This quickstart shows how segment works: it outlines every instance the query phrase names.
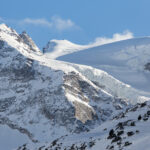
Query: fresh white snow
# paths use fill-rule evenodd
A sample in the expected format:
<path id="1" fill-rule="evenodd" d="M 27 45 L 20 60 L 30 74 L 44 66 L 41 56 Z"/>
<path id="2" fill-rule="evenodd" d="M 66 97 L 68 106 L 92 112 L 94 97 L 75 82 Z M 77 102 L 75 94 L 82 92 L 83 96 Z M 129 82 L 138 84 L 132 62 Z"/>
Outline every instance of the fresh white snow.
<path id="1" fill-rule="evenodd" d="M 2 101 L 3 99 L 12 98 L 15 94 L 17 101 L 8 110 L 7 115 L 4 111 L 0 113 L 0 117 L 8 117 L 7 124 L 15 123 L 15 127 L 21 129 L 26 129 L 27 134 L 23 134 L 14 129 L 10 128 L 6 126 L 0 125 L 0 133 L 3 133 L 4 137 L 0 136 L 0 141 L 6 141 L 6 138 L 10 132 L 10 136 L 8 139 L 10 143 L 10 147 L 4 143 L 2 146 L 6 150 L 8 150 L 28 142 L 31 150 L 41 145 L 50 142 L 60 136 L 70 134 L 63 142 L 66 145 L 76 142 L 82 142 L 87 140 L 91 137 L 102 139 L 93 147 L 93 150 L 97 150 L 100 146 L 103 150 L 111 142 L 106 139 L 108 131 L 103 131 L 104 127 L 110 129 L 115 126 L 118 120 L 106 120 L 109 119 L 113 119 L 108 114 L 116 115 L 116 114 L 125 109 L 123 104 L 117 102 L 121 99 L 123 99 L 127 106 L 131 106 L 140 102 L 144 102 L 150 100 L 150 93 L 148 92 L 138 90 L 127 84 L 120 81 L 104 71 L 95 68 L 104 68 L 106 71 L 108 66 L 110 73 L 113 74 L 112 70 L 116 71 L 117 77 L 122 77 L 120 71 L 124 73 L 127 71 L 132 73 L 134 78 L 137 73 L 141 73 L 149 75 L 149 72 L 144 72 L 143 67 L 144 64 L 149 61 L 149 46 L 150 38 L 131 39 L 131 40 L 95 47 L 85 50 L 86 46 L 75 45 L 67 41 L 59 41 L 60 45 L 54 45 L 54 54 L 42 54 L 38 48 L 35 48 L 36 51 L 32 51 L 29 45 L 18 40 L 19 36 L 16 32 L 5 25 L 0 25 L 0 40 L 5 41 L 5 48 L 11 48 L 11 51 L 3 52 L 7 57 L 1 59 L 0 62 L 2 68 L 9 68 L 12 61 L 14 61 L 14 68 L 23 65 L 21 64 L 16 64 L 19 62 L 13 60 L 19 53 L 23 64 L 26 59 L 30 59 L 34 60 L 34 63 L 27 62 L 27 66 L 31 67 L 33 65 L 38 74 L 36 79 L 34 79 L 24 82 L 19 82 L 19 80 L 11 84 L 10 84 L 8 76 L 2 76 L 0 79 L 0 94 Z M 40 112 L 43 105 L 52 107 L 55 106 L 58 111 L 63 111 L 59 108 L 65 109 L 72 106 L 75 107 L 74 102 L 81 104 L 87 109 L 81 111 L 86 114 L 81 114 L 82 116 L 86 115 L 88 109 L 95 113 L 94 107 L 99 107 L 99 111 L 103 110 L 105 115 L 101 116 L 106 122 L 97 127 L 89 132 L 78 134 L 72 133 L 66 129 L 63 125 L 58 125 L 52 126 L 50 121 Z M 58 94 L 54 92 L 59 92 L 58 88 L 64 84 L 64 76 L 72 72 L 79 76 L 79 77 L 95 90 L 100 95 L 95 95 L 100 98 L 96 101 L 92 101 L 87 102 L 82 100 L 78 95 L 81 91 L 72 85 L 72 88 L 78 92 L 73 94 L 64 89 Z M 149 120 L 144 124 L 137 122 L 137 129 L 140 128 L 140 134 L 143 139 L 135 138 L 131 139 L 135 144 L 131 145 L 133 150 L 137 149 L 137 145 L 144 149 L 144 146 L 140 145 L 142 141 L 147 142 L 149 137 L 149 128 L 147 127 L 149 124 Z M 127 117 L 133 119 L 148 109 L 143 108 L 138 111 L 140 112 L 129 113 Z M 86 64 L 84 65 L 79 65 L 63 61 L 53 60 L 55 58 L 71 52 L 72 54 L 61 57 L 60 59 L 66 60 L 71 62 L 76 61 L 75 63 Z M 35 92 L 45 90 L 38 101 L 36 96 L 40 93 Z M 26 101 L 25 94 L 31 97 L 35 101 Z M 85 98 L 91 93 L 84 92 L 80 94 Z M 17 112 L 18 107 L 25 107 L 21 112 Z M 115 105 L 119 106 L 121 110 L 116 110 Z M 33 143 L 31 142 L 38 139 L 38 143 Z M 27 106 L 25 102 L 29 102 L 28 108 L 23 106 Z M 53 93 L 47 97 L 43 94 L 46 94 Z M 74 125 L 68 127 L 73 130 Z M 149 142 L 145 147 L 150 146 Z M 68 81 L 67 86 L 71 85 Z M 53 41 L 54 44 L 59 42 Z M 80 52 L 72 53 L 75 51 L 79 51 Z M 126 79 L 130 78 L 126 75 Z M 32 136 L 28 134 L 32 132 Z M 15 140 L 19 138 L 19 142 Z M 10 113 L 15 111 L 17 113 Z M 44 95 L 46 98 L 41 97 Z M 58 120 L 60 119 L 58 114 Z M 142 81 L 141 78 L 138 80 Z M 16 90 L 17 93 L 13 92 Z M 137 45 L 133 47 L 134 44 Z M 53 50 L 53 43 L 52 48 Z"/>
<path id="2" fill-rule="evenodd" d="M 84 50 L 65 55 L 59 57 L 56 59 L 78 64 L 82 64 L 94 67 L 95 68 L 101 69 L 107 72 L 119 80 L 134 87 L 135 88 L 145 91 L 149 92 L 150 90 L 150 85 L 149 87 L 150 80 L 149 71 L 145 71 L 145 65 L 150 62 L 150 37 L 144 37 L 140 38 L 135 38 L 127 40 L 117 42 L 103 45 L 89 48 L 85 48 Z"/>

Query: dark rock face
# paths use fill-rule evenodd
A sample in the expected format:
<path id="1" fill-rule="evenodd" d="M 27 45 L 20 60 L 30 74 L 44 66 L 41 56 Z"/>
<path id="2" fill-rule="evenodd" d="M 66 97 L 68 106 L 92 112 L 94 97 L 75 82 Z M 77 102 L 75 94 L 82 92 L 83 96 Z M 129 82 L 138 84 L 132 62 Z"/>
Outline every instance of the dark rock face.
<path id="1" fill-rule="evenodd" d="M 49 52 L 53 51 L 54 47 L 58 45 L 55 43 L 57 42 L 49 41 L 45 47 L 43 49 L 43 53 L 46 53 L 48 49 Z"/>
<path id="2" fill-rule="evenodd" d="M 141 120 L 142 118 L 140 114 L 138 117 L 138 120 Z"/>
<path id="3" fill-rule="evenodd" d="M 33 41 L 27 34 L 25 31 L 23 32 L 21 32 L 23 33 L 18 36 L 20 36 L 20 40 L 24 43 L 28 45 L 30 49 L 31 50 L 35 52 L 36 52 L 37 47 Z"/>
<path id="4" fill-rule="evenodd" d="M 0 40 L 0 49 L 2 49 L 4 45 L 4 41 Z"/>
<path id="5" fill-rule="evenodd" d="M 30 80 L 33 79 L 34 79 L 35 71 L 33 65 L 34 65 L 34 61 L 32 59 L 26 58 L 20 54 L 15 54 L 17 55 L 12 58 L 10 56 L 12 52 L 13 54 L 14 49 L 12 48 L 4 48 L 4 49 L 0 51 L 0 56 L 2 56 L 4 58 L 10 58 L 8 64 L 7 62 L 7 66 L 4 66 L 2 69 L 0 65 L 0 76 L 4 76 L 9 74 L 12 78 L 12 79 L 17 80 L 21 80 L 25 82 Z"/>
<path id="6" fill-rule="evenodd" d="M 117 125 L 117 129 L 122 129 L 120 130 L 124 129 L 124 124 L 121 122 L 120 121 Z"/>
<path id="7" fill-rule="evenodd" d="M 141 107 L 145 107 L 146 106 L 146 102 L 140 104 Z"/>
<path id="8" fill-rule="evenodd" d="M 133 143 L 126 141 L 128 142 L 125 142 L 124 146 L 128 146 L 132 144 Z"/>
<path id="9" fill-rule="evenodd" d="M 131 124 L 131 126 L 135 126 L 135 122 L 133 122 L 135 121 L 131 122 L 130 126 Z"/>
<path id="10" fill-rule="evenodd" d="M 131 136 L 135 134 L 133 133 L 135 132 L 131 131 L 126 133 L 128 134 L 126 135 Z"/>
<path id="11" fill-rule="evenodd" d="M 16 98 L 14 95 L 13 97 L 5 98 L 6 99 L 2 98 L 4 99 L 0 98 L 0 112 L 3 112 L 9 109 L 9 107 L 15 103 Z"/>
<path id="12" fill-rule="evenodd" d="M 150 63 L 148 63 L 146 64 L 144 69 L 150 71 Z"/>
<path id="13" fill-rule="evenodd" d="M 147 115 L 150 115 L 150 111 L 147 111 Z"/>
<path id="14" fill-rule="evenodd" d="M 123 130 L 119 131 L 118 130 L 117 136 L 119 136 L 125 133 L 124 132 Z"/>
<path id="15" fill-rule="evenodd" d="M 106 138 L 111 139 L 113 138 L 117 136 L 116 135 L 113 129 L 112 128 L 109 132 L 109 136 Z"/>
<path id="16" fill-rule="evenodd" d="M 116 136 L 112 141 L 112 143 L 119 141 L 121 141 L 122 138 L 120 136 Z"/>
<path id="17" fill-rule="evenodd" d="M 17 68 L 13 68 L 12 72 L 14 73 L 14 78 L 17 80 L 21 80 L 25 82 L 30 80 L 34 79 L 35 73 L 35 71 L 33 67 L 33 60 L 27 59 L 26 63 L 22 66 Z M 30 62 L 30 66 L 29 64 Z"/>

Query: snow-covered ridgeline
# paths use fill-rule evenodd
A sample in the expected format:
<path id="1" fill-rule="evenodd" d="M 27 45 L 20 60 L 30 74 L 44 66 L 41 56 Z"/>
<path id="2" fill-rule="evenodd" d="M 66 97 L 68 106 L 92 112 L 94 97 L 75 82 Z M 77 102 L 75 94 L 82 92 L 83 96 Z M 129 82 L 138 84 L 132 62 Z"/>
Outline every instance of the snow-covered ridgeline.
<path id="1" fill-rule="evenodd" d="M 105 87 L 105 90 L 115 96 L 121 97 L 122 98 L 126 98 L 132 100 L 133 103 L 137 103 L 136 102 L 138 98 L 138 101 L 146 100 L 148 98 L 144 98 L 144 96 L 149 96 L 149 93 L 143 92 L 141 92 L 132 88 L 132 87 L 126 84 L 125 84 L 114 78 L 107 73 L 101 70 L 90 67 L 89 67 L 82 65 L 78 65 L 72 64 L 65 62 L 58 61 L 56 60 L 52 60 L 48 58 L 44 55 L 38 51 L 38 53 L 33 52 L 29 51 L 29 49 L 24 43 L 16 41 L 16 37 L 20 36 L 13 30 L 13 31 L 4 25 L 1 26 L 2 30 L 4 27 L 5 31 L 4 29 L 5 32 L 1 32 L 1 38 L 8 43 L 10 44 L 8 45 L 16 49 L 25 56 L 30 58 L 33 59 L 37 60 L 40 64 L 45 65 L 53 69 L 57 70 L 61 70 L 66 73 L 73 71 L 77 73 L 80 73 L 83 78 L 86 78 L 92 81 L 96 81 L 97 82 L 101 85 Z M 11 36 L 14 34 L 16 36 Z M 7 32 L 7 28 L 9 29 Z"/>

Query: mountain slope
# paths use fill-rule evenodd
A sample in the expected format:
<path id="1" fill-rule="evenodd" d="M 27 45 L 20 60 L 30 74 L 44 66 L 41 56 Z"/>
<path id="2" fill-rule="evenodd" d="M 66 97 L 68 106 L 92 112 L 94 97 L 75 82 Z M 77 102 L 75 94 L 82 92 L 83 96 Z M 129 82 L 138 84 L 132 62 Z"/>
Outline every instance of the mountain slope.
<path id="1" fill-rule="evenodd" d="M 150 83 L 149 69 L 148 65 L 150 61 L 150 50 L 149 52 L 150 46 L 150 38 L 149 37 L 145 37 L 141 38 L 135 38 L 104 45 L 85 49 L 81 51 L 59 57 L 56 59 L 74 63 L 87 65 L 100 69 L 104 70 L 113 76 L 122 81 L 128 84 L 133 86 L 135 88 L 145 91 L 150 91 L 149 83 Z"/>
<path id="2" fill-rule="evenodd" d="M 2 149 L 14 149 L 16 147 L 25 143 L 29 143 L 31 146 L 36 147 L 46 142 L 51 142 L 57 138 L 66 135 L 85 133 L 90 131 L 107 121 L 111 119 L 118 114 L 132 107 L 138 102 L 143 102 L 149 99 L 148 94 L 138 91 L 114 78 L 105 72 L 91 67 L 72 64 L 55 60 L 48 59 L 45 55 L 43 55 L 30 38 L 24 33 L 26 35 L 19 35 L 12 29 L 4 25 L 0 25 L 0 130 L 4 130 L 6 132 L 4 136 L 6 138 L 9 133 L 15 140 L 11 147 L 8 148 L 9 142 L 8 140 L 8 145 L 3 145 Z M 21 138 L 19 141 L 15 138 L 16 136 Z M 8 126 L 10 130 L 6 131 Z"/>
<path id="3" fill-rule="evenodd" d="M 149 150 L 150 142 L 149 144 L 150 133 L 149 135 L 150 129 L 149 130 L 150 118 L 150 104 L 148 101 L 147 103 L 137 104 L 130 109 L 125 110 L 124 113 L 122 113 L 116 116 L 111 120 L 104 123 L 100 126 L 94 129 L 87 133 L 68 135 L 63 136 L 58 138 L 52 142 L 50 143 L 44 143 L 35 147 L 31 149 L 35 150 L 39 150 L 39 149 L 43 150 L 47 149 L 48 150 L 53 150 L 57 149 L 64 150 L 73 150 L 71 149 L 78 150 L 87 150 L 85 149 L 93 150 L 97 150 L 101 149 L 106 150 L 121 150 L 119 149 L 126 150 L 141 150 L 141 149 L 145 150 Z M 25 148 L 28 150 L 30 150 L 32 145 L 28 144 L 23 146 L 20 148 Z"/>

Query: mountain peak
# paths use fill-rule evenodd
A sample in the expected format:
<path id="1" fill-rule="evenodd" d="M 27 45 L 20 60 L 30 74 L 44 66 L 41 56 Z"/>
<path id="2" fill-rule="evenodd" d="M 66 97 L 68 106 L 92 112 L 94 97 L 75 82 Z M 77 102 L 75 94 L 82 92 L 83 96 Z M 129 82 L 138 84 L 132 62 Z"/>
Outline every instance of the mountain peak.
<path id="1" fill-rule="evenodd" d="M 9 28 L 6 24 L 2 23 L 1 25 L 0 23 L 0 29 L 9 29 Z"/>
<path id="2" fill-rule="evenodd" d="M 16 35 L 16 31 L 15 30 L 11 28 L 7 25 L 3 23 L 4 24 L 0 24 L 0 31 L 6 32 L 10 34 L 15 33 Z"/>
<path id="3" fill-rule="evenodd" d="M 40 50 L 33 41 L 30 37 L 26 32 L 27 31 L 23 31 L 20 35 L 13 29 L 9 27 L 5 24 L 0 24 L 0 40 L 4 41 L 5 42 L 10 46 L 13 47 L 17 50 L 19 50 L 19 51 L 24 53 L 26 51 L 28 53 L 32 51 L 33 52 L 37 54 L 35 55 L 40 55 L 42 54 Z M 17 48 L 19 47 L 24 47 L 24 50 L 21 49 L 23 48 L 19 49 Z M 23 43 L 23 46 L 22 45 Z"/>
<path id="4" fill-rule="evenodd" d="M 46 47 L 42 48 L 46 50 L 45 52 L 50 52 L 55 50 L 56 49 L 62 47 L 60 48 L 72 46 L 76 46 L 78 44 L 75 44 L 69 41 L 64 39 L 65 40 L 59 40 L 54 39 L 50 40 L 47 44 Z"/>
<path id="5" fill-rule="evenodd" d="M 75 44 L 69 41 L 64 39 L 65 40 L 59 40 L 53 39 L 52 41 L 51 39 L 43 49 L 43 53 L 47 53 L 47 56 L 50 58 L 54 59 L 60 56 L 68 54 L 76 51 L 81 50 L 85 48 L 86 47 L 81 45 Z"/>
<path id="6" fill-rule="evenodd" d="M 18 36 L 20 36 L 24 43 L 28 45 L 29 46 L 31 50 L 40 52 L 39 48 L 38 48 L 31 38 L 27 33 L 28 32 L 24 31 Z"/>

